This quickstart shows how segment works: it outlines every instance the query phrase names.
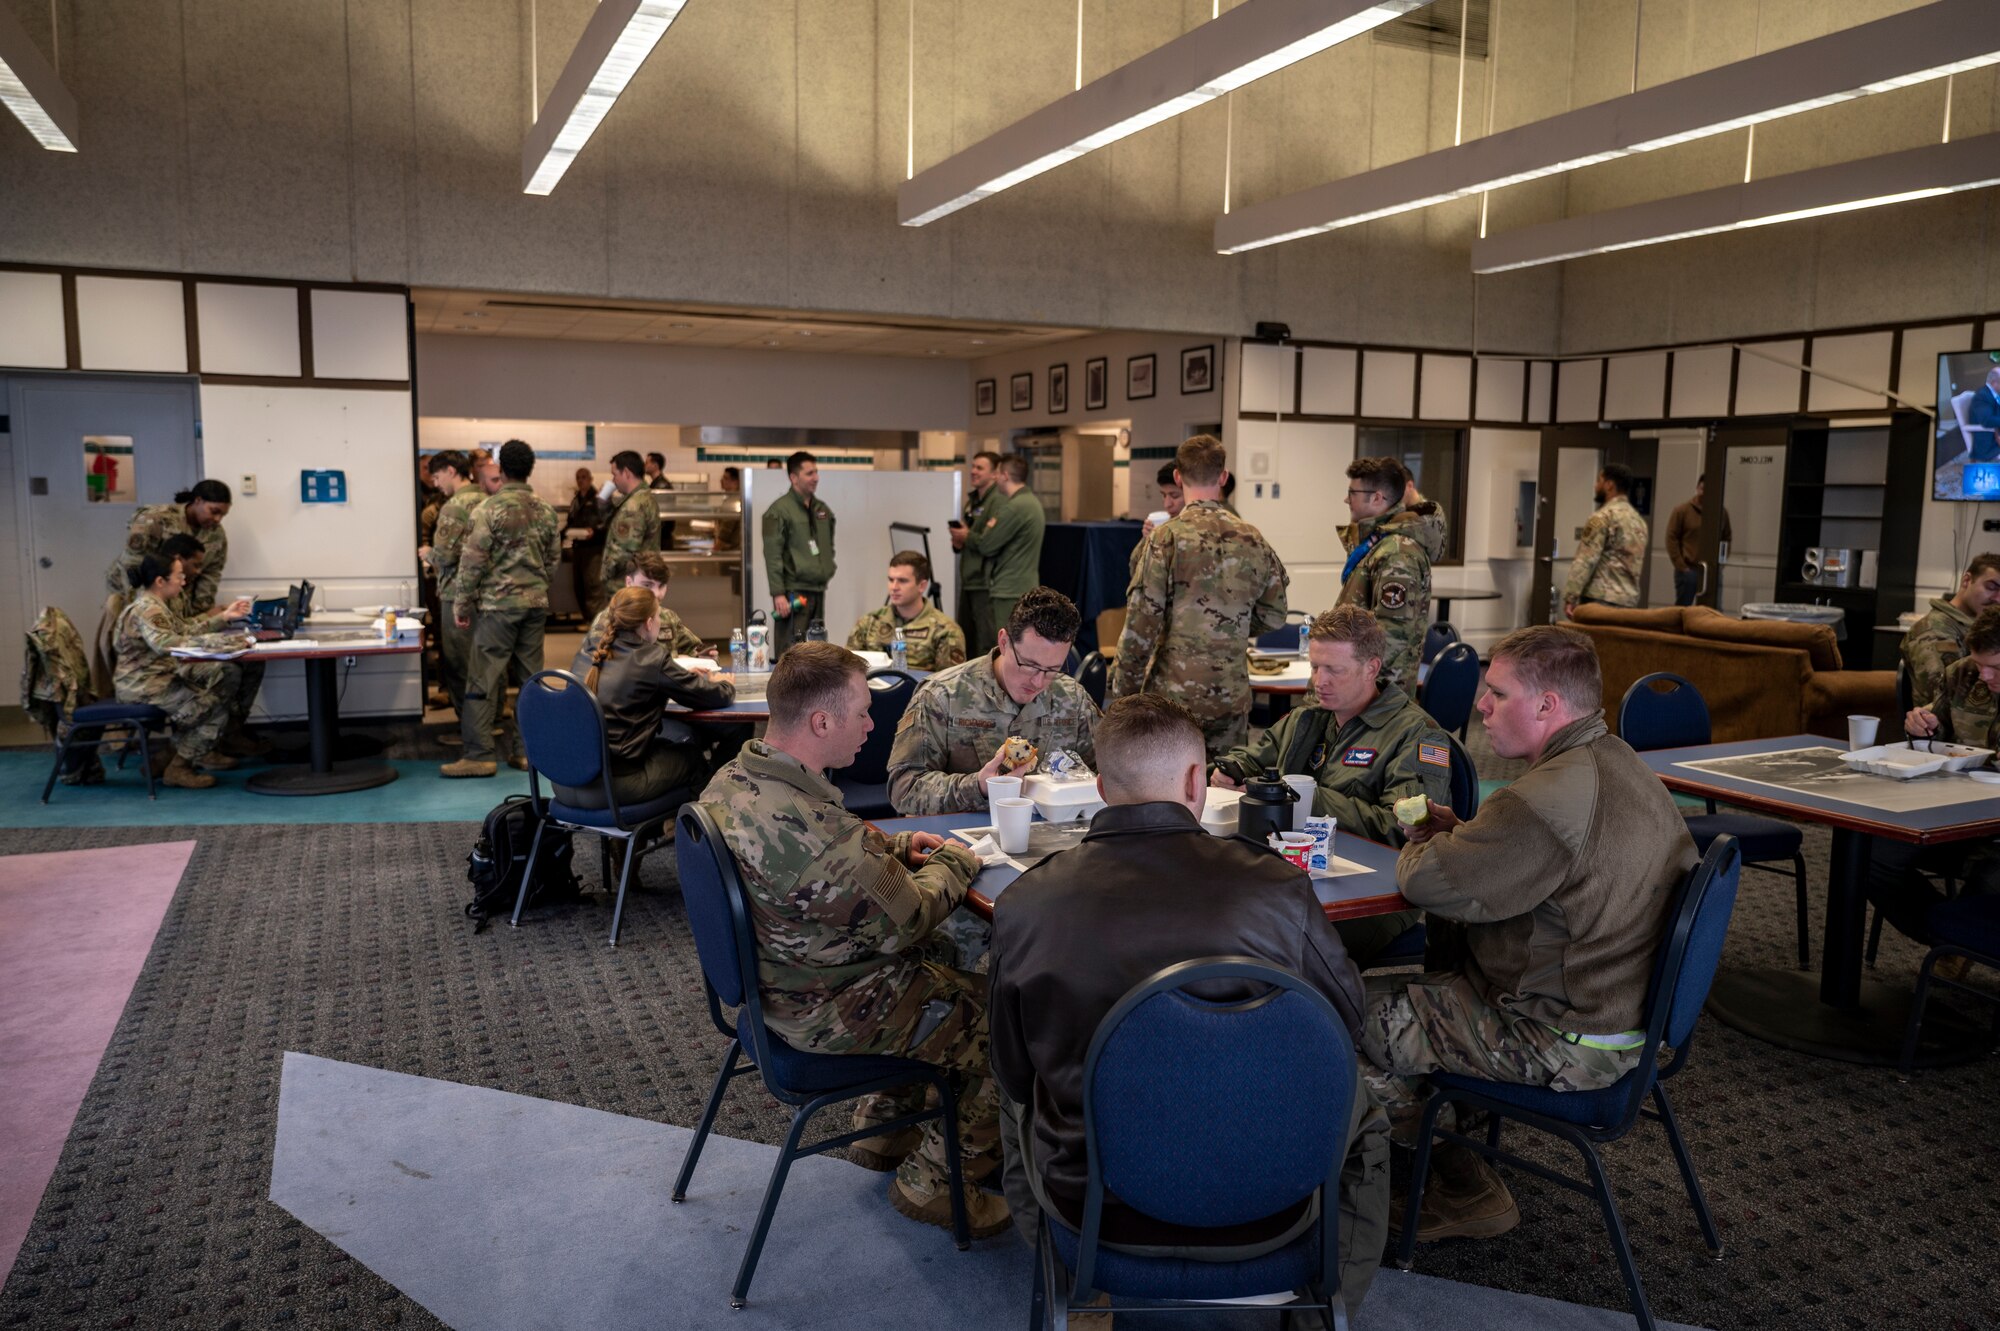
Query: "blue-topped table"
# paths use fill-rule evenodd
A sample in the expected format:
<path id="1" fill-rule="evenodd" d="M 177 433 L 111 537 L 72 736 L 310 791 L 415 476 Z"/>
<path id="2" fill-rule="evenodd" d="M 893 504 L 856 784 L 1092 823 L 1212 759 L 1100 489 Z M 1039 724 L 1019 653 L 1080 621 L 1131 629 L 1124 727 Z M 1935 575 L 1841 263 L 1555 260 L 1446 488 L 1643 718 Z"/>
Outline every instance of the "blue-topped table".
<path id="1" fill-rule="evenodd" d="M 1078 607 L 1083 621 L 1075 646 L 1080 656 L 1103 648 L 1096 636 L 1096 620 L 1100 612 L 1125 606 L 1131 553 L 1140 539 L 1142 524 L 1136 521 L 1054 522 L 1045 527 L 1040 562 L 1041 583 L 1067 595 Z"/>
<path id="2" fill-rule="evenodd" d="M 1874 837 L 1926 846 L 2000 835 L 2000 787 L 1978 798 L 1901 811 L 1688 766 L 1690 762 L 1778 753 L 1805 748 L 1842 749 L 1840 742 L 1823 736 L 1797 735 L 1649 752 L 1640 755 L 1671 791 L 1725 802 L 1758 813 L 1828 826 L 1833 834 L 1820 974 L 1815 994 L 1811 975 L 1792 970 L 1724 968 L 1716 977 L 1708 1008 L 1729 1026 L 1790 1049 L 1844 1061 L 1888 1065 L 1897 1061 L 1912 994 L 1863 977 L 1867 883 Z M 1927 1017 L 1920 1060 L 1931 1064 L 1962 1060 L 1977 1054 L 1982 1046 L 1955 1028 Z M 1918 779 L 1944 782 L 1939 793 L 1967 794 L 1968 777 Z"/>
<path id="3" fill-rule="evenodd" d="M 1313 880 L 1313 887 L 1329 920 L 1335 921 L 1397 912 L 1410 908 L 1397 889 L 1395 877 L 1396 850 L 1343 832 L 1335 838 L 1335 855 L 1366 867 L 1370 872 Z M 932 832 L 948 838 L 957 829 L 992 825 L 990 811 L 881 820 L 875 824 L 887 834 L 909 831 Z M 967 904 L 980 915 L 990 920 L 994 902 L 1020 874 L 1011 868 L 998 866 L 983 868 L 971 886 Z"/>

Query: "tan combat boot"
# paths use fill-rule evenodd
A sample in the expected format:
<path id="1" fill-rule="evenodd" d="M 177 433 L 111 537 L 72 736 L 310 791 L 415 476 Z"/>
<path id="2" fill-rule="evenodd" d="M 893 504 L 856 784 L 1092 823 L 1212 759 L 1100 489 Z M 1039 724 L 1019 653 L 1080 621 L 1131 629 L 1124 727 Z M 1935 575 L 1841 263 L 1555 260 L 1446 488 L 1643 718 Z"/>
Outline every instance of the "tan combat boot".
<path id="1" fill-rule="evenodd" d="M 850 1160 L 864 1168 L 877 1172 L 893 1172 L 905 1157 L 915 1151 L 921 1140 L 921 1128 L 912 1126 L 890 1134 L 880 1134 L 855 1141 L 847 1147 Z M 865 1126 L 857 1123 L 855 1127 Z"/>
<path id="2" fill-rule="evenodd" d="M 161 777 L 162 782 L 167 786 L 188 789 L 205 789 L 216 785 L 216 778 L 206 773 L 198 771 L 177 755 L 169 763 Z"/>
<path id="3" fill-rule="evenodd" d="M 498 770 L 496 762 L 461 759 L 440 767 L 440 775 L 445 778 L 482 778 L 495 776 Z"/>
<path id="4" fill-rule="evenodd" d="M 214 771 L 222 771 L 231 770 L 239 765 L 237 760 L 222 752 L 219 748 L 211 751 L 200 760 L 198 765 L 206 769 Z"/>
<path id="5" fill-rule="evenodd" d="M 1503 1180 L 1489 1162 L 1468 1148 L 1445 1142 L 1435 1147 L 1418 1220 L 1418 1240 L 1427 1242 L 1448 1238 L 1487 1238 L 1500 1236 L 1519 1225 L 1519 1210 Z M 1399 1230 L 1404 1222 L 1406 1199 L 1397 1199 L 1392 1206 L 1391 1225 Z"/>
<path id="6" fill-rule="evenodd" d="M 891 1177 L 888 1193 L 893 1206 L 900 1214 L 917 1221 L 949 1230 L 952 1224 L 952 1212 L 949 1193 L 942 1189 L 927 1201 L 920 1200 L 907 1190 L 899 1177 Z M 1012 1222 L 1007 1202 L 1001 1196 L 969 1188 L 966 1205 L 970 1236 L 975 1239 L 991 1237 L 1007 1230 Z"/>

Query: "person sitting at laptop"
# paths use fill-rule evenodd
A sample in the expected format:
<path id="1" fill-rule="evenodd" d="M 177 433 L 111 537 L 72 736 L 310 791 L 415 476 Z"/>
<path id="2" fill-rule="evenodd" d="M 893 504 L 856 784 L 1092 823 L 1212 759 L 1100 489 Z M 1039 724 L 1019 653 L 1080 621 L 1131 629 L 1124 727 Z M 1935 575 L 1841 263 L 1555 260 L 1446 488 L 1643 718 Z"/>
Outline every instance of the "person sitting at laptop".
<path id="1" fill-rule="evenodd" d="M 595 644 L 579 651 L 570 668 L 597 697 L 604 719 L 614 795 L 621 807 L 641 804 L 680 788 L 697 786 L 708 774 L 698 745 L 662 736 L 661 723 L 670 701 L 701 710 L 724 707 L 734 700 L 733 678 L 727 674 L 705 675 L 680 667 L 660 641 L 660 606 L 651 590 L 626 586 L 613 597 L 606 611 L 606 630 Z M 557 796 L 564 803 L 583 808 L 605 808 L 602 783 L 580 788 L 555 785 Z"/>
<path id="2" fill-rule="evenodd" d="M 178 647 L 223 645 L 208 638 L 200 623 L 187 622 L 171 608 L 186 586 L 184 562 L 150 552 L 139 559 L 129 573 L 136 595 L 120 617 L 113 634 L 115 691 L 119 702 L 154 705 L 167 712 L 176 752 L 162 775 L 166 785 L 188 789 L 212 788 L 216 778 L 199 768 L 230 769 L 237 763 L 216 749 L 229 719 L 232 699 L 240 677 L 227 661 L 180 659 L 170 654 Z M 231 617 L 247 611 L 248 602 L 237 602 L 226 608 Z"/>

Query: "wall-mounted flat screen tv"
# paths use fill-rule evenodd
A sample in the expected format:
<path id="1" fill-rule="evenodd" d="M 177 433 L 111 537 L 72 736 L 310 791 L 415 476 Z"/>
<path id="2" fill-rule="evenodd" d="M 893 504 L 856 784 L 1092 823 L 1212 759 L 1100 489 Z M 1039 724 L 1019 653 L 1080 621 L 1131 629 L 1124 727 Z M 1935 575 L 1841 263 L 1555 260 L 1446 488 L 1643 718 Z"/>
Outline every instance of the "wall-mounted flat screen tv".
<path id="1" fill-rule="evenodd" d="M 1941 355 L 1938 359 L 1936 449 L 1933 494 L 1937 500 L 2000 501 L 2000 351 L 1980 351 Z"/>

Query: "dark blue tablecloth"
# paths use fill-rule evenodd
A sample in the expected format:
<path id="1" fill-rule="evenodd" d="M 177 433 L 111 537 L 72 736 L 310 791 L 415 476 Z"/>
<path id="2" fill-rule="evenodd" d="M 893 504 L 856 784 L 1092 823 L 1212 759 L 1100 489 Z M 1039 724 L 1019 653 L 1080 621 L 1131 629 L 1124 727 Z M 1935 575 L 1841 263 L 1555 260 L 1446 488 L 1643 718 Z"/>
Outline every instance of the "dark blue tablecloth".
<path id="1" fill-rule="evenodd" d="M 1083 623 L 1075 646 L 1080 655 L 1099 649 L 1095 621 L 1102 610 L 1124 607 L 1131 553 L 1139 541 L 1143 524 L 1136 521 L 1050 523 L 1045 529 L 1039 573 L 1043 584 L 1062 592 L 1078 605 Z"/>

